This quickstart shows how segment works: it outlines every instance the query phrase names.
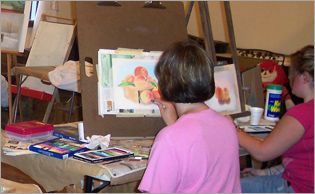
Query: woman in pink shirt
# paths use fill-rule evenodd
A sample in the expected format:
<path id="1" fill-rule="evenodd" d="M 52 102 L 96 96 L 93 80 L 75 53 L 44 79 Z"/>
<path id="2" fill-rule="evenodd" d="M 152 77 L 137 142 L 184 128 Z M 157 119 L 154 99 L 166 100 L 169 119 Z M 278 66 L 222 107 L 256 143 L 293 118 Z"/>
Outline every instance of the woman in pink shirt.
<path id="1" fill-rule="evenodd" d="M 162 100 L 156 99 L 158 105 L 162 116 L 167 126 L 160 131 L 155 140 L 150 155 L 148 165 L 139 187 L 139 190 L 143 192 L 163 193 L 184 192 L 191 193 L 240 192 L 240 180 L 239 151 L 237 135 L 233 123 L 228 119 L 208 107 L 204 102 L 212 97 L 215 91 L 214 76 L 214 64 L 205 51 L 194 43 L 186 41 L 174 44 L 163 53 L 155 69 L 155 73 L 157 77 Z"/>
<path id="2" fill-rule="evenodd" d="M 255 138 L 241 131 L 238 132 L 240 145 L 247 149 L 253 157 L 261 161 L 266 161 L 271 160 L 281 155 L 283 160 L 284 172 L 278 175 L 258 176 L 245 178 L 241 180 L 242 192 L 251 193 L 251 192 L 258 193 L 263 192 L 265 193 L 280 192 L 284 193 L 289 192 L 301 192 L 314 193 L 314 99 L 314 46 L 307 46 L 298 52 L 295 56 L 290 77 L 290 83 L 292 87 L 292 93 L 299 97 L 303 98 L 304 103 L 294 106 L 283 116 L 274 129 L 263 141 Z"/>

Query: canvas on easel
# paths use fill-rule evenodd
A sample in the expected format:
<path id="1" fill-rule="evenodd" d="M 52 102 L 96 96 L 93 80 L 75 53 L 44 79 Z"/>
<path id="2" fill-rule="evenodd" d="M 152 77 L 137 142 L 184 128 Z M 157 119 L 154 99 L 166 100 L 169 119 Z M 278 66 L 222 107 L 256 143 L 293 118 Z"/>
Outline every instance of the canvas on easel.
<path id="1" fill-rule="evenodd" d="M 242 112 L 241 111 L 241 106 L 239 92 L 238 84 L 237 83 L 236 72 L 234 64 L 228 64 L 230 65 L 216 66 L 215 65 L 214 71 L 215 89 L 215 93 L 213 97 L 209 100 L 205 102 L 209 107 L 222 114 L 227 115 L 233 114 Z"/>
<path id="2" fill-rule="evenodd" d="M 159 98 L 157 79 L 154 74 L 154 68 L 162 52 L 143 52 L 136 54 L 129 53 L 125 54 L 118 54 L 119 51 L 102 49 L 98 53 L 98 78 L 99 76 L 98 85 L 98 103 L 99 115 L 109 114 L 135 116 L 159 116 L 159 109 L 153 102 L 155 98 Z"/>
<path id="3" fill-rule="evenodd" d="M 1 1 L 1 49 L 20 52 L 24 52 L 25 43 L 28 25 L 31 5 L 31 1 Z"/>

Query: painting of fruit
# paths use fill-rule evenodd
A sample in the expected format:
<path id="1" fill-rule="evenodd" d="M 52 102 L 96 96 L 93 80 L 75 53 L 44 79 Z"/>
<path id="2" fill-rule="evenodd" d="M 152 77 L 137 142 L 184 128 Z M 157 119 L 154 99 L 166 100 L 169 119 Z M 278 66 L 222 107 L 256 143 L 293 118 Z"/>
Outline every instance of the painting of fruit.
<path id="1" fill-rule="evenodd" d="M 215 89 L 213 97 L 206 101 L 205 103 L 212 109 L 224 115 L 228 115 L 241 112 L 241 105 L 238 86 L 237 81 L 237 76 L 234 64 L 228 64 L 230 65 L 216 66 L 214 69 L 214 73 Z"/>
<path id="2" fill-rule="evenodd" d="M 218 87 L 216 87 L 215 90 L 215 96 L 217 99 L 219 103 L 219 104 L 223 105 L 224 104 L 229 104 L 231 99 L 230 98 L 229 90 L 225 87 L 224 88 Z"/>
<path id="3" fill-rule="evenodd" d="M 124 93 L 124 97 L 133 102 L 146 105 L 148 104 L 152 104 L 152 101 L 156 98 L 160 98 L 160 96 L 158 88 L 157 81 L 148 74 L 148 70 L 144 67 L 140 65 L 134 69 L 134 74 L 132 75 L 126 75 L 123 80 L 119 83 L 119 87 L 123 88 Z"/>
<path id="4" fill-rule="evenodd" d="M 98 59 L 97 72 L 98 80 L 97 85 L 98 91 L 97 95 L 98 103 L 98 111 L 99 115 L 122 115 L 125 117 L 152 116 L 150 115 L 159 116 L 159 107 L 154 103 L 152 103 L 155 99 L 160 98 L 158 82 L 154 72 L 155 71 L 155 67 L 162 53 L 158 51 L 150 52 L 134 52 L 133 49 L 112 50 L 104 49 L 100 49 L 98 52 Z"/>

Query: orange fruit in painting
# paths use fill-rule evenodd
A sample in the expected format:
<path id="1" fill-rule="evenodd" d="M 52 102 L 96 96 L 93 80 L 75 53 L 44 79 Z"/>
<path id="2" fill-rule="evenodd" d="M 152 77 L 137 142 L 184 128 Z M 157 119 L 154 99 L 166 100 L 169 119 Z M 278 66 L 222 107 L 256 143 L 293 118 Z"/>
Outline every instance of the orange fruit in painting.
<path id="1" fill-rule="evenodd" d="M 161 98 L 159 89 L 157 88 L 153 88 L 152 91 L 154 99 L 160 99 Z"/>
<path id="2" fill-rule="evenodd" d="M 140 91 L 148 89 L 152 89 L 153 87 L 154 86 L 145 79 L 147 78 L 141 75 L 137 75 L 139 76 L 135 76 L 134 83 L 136 88 Z"/>
<path id="3" fill-rule="evenodd" d="M 219 104 L 224 104 L 223 93 L 223 91 L 221 87 L 216 87 L 215 90 L 215 96 L 218 100 Z"/>
<path id="4" fill-rule="evenodd" d="M 153 93 L 149 90 L 145 90 L 141 92 L 140 95 L 140 101 L 145 104 L 149 104 L 152 103 L 152 102 L 154 99 Z"/>
<path id="5" fill-rule="evenodd" d="M 148 76 L 148 72 L 146 68 L 141 66 L 139 66 L 135 68 L 134 72 L 135 76 L 144 76 L 146 79 Z"/>
<path id="6" fill-rule="evenodd" d="M 124 94 L 125 98 L 126 98 L 136 103 L 139 103 L 138 90 L 133 86 L 127 86 L 123 88 L 124 92 Z"/>
<path id="7" fill-rule="evenodd" d="M 227 104 L 231 103 L 230 102 L 230 98 L 229 91 L 227 88 L 224 88 L 223 91 L 223 98 L 224 100 L 223 101 Z"/>
<path id="8" fill-rule="evenodd" d="M 130 82 L 130 83 L 134 82 L 134 78 L 135 79 L 133 75 L 127 75 L 125 79 L 123 80 L 126 82 Z"/>

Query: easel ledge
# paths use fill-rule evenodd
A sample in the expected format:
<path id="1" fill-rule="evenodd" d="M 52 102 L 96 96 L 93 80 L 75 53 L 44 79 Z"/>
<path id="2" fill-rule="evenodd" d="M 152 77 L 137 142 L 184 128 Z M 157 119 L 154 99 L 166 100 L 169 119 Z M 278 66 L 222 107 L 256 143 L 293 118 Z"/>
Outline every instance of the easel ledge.
<path id="1" fill-rule="evenodd" d="M 16 61 L 16 57 L 18 56 L 22 56 L 24 54 L 22 53 L 17 51 L 11 50 L 2 50 L 1 48 L 1 54 L 5 54 L 6 55 L 7 63 L 7 68 L 8 86 L 8 95 L 9 115 L 9 124 L 12 123 L 12 95 L 11 86 L 12 82 L 11 75 L 12 61 Z"/>

